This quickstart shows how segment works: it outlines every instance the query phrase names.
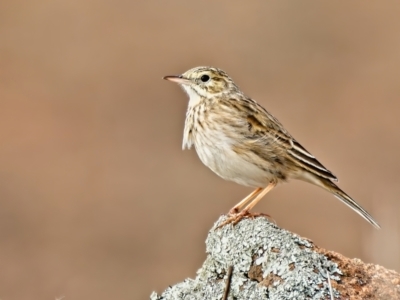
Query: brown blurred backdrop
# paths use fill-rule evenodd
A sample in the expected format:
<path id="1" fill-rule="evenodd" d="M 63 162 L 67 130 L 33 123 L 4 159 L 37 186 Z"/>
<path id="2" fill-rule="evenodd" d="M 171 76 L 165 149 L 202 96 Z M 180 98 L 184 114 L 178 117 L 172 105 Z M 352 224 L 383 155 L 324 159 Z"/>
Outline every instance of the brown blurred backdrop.
<path id="1" fill-rule="evenodd" d="M 162 291 L 169 285 L 194 276 L 205 256 L 204 241 L 208 230 L 221 213 L 225 213 L 251 190 L 222 180 L 201 164 L 194 150 L 181 152 L 181 144 L 187 98 L 178 87 L 160 79 L 166 74 L 178 74 L 197 65 L 212 65 L 225 69 L 244 91 L 270 110 L 298 140 L 340 178 L 340 186 L 364 206 L 383 226 L 379 232 L 326 192 L 305 183 L 293 182 L 271 192 L 256 209 L 271 214 L 280 226 L 312 239 L 321 246 L 400 271 L 400 208 L 399 161 L 400 139 L 399 127 L 400 91 L 400 5 L 398 1 L 262 1 L 250 3 L 225 1 L 167 1 L 101 0 L 96 1 L 4 0 L 0 4 L 0 299 L 8 299 L 98 299 L 147 299 L 152 290 Z"/>

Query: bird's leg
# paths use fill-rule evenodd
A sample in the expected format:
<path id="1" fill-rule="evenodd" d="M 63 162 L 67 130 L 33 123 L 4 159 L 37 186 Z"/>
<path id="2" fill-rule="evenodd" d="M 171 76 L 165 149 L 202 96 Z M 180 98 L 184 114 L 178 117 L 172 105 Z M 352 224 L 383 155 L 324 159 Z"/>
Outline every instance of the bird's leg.
<path id="1" fill-rule="evenodd" d="M 249 212 L 264 196 L 275 187 L 277 183 L 274 181 L 272 182 L 270 182 L 266 188 L 260 193 L 258 194 L 256 198 L 255 198 L 247 205 L 243 211 L 245 211 Z"/>
<path id="2" fill-rule="evenodd" d="M 237 204 L 230 210 L 228 214 L 230 215 L 234 215 L 238 213 L 242 208 L 244 206 L 258 194 L 259 194 L 261 190 L 262 192 L 262 188 L 257 188 Z"/>
<path id="3" fill-rule="evenodd" d="M 253 217 L 263 215 L 261 214 L 257 214 L 253 215 L 250 213 L 250 209 L 252 209 L 265 195 L 275 187 L 277 183 L 274 181 L 269 183 L 267 187 L 265 188 L 260 192 L 258 192 L 257 196 L 240 212 L 236 214 L 231 216 L 221 224 L 217 227 L 217 229 L 231 223 L 234 225 L 238 223 L 239 221 L 245 217 Z"/>

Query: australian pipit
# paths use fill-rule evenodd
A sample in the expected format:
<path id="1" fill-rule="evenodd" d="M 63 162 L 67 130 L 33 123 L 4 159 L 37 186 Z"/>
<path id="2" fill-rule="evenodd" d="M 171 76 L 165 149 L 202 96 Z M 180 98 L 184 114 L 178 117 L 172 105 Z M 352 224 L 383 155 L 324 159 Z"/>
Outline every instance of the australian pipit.
<path id="1" fill-rule="evenodd" d="M 375 227 L 379 228 L 378 224 L 371 215 L 335 184 L 337 178 L 291 136 L 278 120 L 254 100 L 244 94 L 227 74 L 222 70 L 211 67 L 196 67 L 178 76 L 165 76 L 164 79 L 178 83 L 190 97 L 186 116 L 183 140 L 183 149 L 189 148 L 194 145 L 199 157 L 204 164 L 221 177 L 239 184 L 255 188 L 255 190 L 232 208 L 229 212 L 229 218 L 224 224 L 232 222 L 236 223 L 245 216 L 252 215 L 248 212 L 271 190 L 279 183 L 285 182 L 291 179 L 299 179 L 316 185 L 330 192 L 364 218 Z"/>

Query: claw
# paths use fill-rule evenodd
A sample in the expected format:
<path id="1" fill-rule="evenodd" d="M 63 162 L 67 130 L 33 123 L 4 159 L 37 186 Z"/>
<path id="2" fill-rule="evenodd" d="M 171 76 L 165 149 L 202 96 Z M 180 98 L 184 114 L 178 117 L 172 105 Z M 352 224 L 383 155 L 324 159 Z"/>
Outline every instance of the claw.
<path id="1" fill-rule="evenodd" d="M 217 227 L 216 229 L 222 228 L 224 226 L 230 224 L 234 225 L 233 226 L 240 222 L 243 218 L 251 218 L 253 219 L 257 217 L 265 217 L 269 218 L 271 217 L 267 214 L 263 213 L 252 213 L 248 210 L 244 210 L 239 213 L 232 212 L 230 211 L 228 215 L 228 219 L 226 220 L 218 226 Z"/>

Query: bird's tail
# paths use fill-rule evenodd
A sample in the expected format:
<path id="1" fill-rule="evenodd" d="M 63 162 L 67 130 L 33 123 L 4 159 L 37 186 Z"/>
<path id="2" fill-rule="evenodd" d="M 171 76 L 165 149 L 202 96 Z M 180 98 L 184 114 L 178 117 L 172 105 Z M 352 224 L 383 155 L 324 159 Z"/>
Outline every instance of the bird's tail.
<path id="1" fill-rule="evenodd" d="M 333 194 L 334 196 L 340 200 L 345 204 L 351 208 L 365 219 L 376 228 L 379 230 L 380 226 L 366 210 L 362 208 L 359 204 L 343 191 L 335 184 L 331 181 L 328 179 L 318 177 L 318 181 L 313 183 L 319 186 Z"/>

